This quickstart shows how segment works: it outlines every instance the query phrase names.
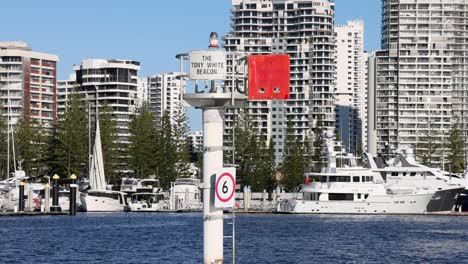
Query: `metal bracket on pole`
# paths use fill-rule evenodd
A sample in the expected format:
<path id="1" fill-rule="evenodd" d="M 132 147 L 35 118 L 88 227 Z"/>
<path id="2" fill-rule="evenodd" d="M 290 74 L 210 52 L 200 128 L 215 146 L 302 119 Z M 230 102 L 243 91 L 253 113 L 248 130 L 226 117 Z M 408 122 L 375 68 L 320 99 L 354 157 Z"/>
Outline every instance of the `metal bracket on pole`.
<path id="1" fill-rule="evenodd" d="M 223 151 L 224 149 L 224 147 L 222 146 L 207 146 L 203 148 L 203 152 L 208 152 Z"/>
<path id="2" fill-rule="evenodd" d="M 232 215 L 223 215 L 221 216 L 206 216 L 204 217 L 204 221 L 220 220 L 221 219 L 233 219 L 236 217 Z"/>

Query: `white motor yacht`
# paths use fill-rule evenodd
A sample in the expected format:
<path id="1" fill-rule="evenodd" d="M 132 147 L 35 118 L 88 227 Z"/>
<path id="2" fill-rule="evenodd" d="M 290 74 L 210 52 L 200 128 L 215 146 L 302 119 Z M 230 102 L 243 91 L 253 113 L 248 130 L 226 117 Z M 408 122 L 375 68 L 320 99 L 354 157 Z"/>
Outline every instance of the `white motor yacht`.
<path id="1" fill-rule="evenodd" d="M 165 201 L 165 198 L 163 194 L 159 194 L 151 192 L 138 192 L 140 193 L 135 193 L 131 195 L 131 201 L 129 204 L 129 210 L 132 212 L 156 212 L 165 210 L 169 209 L 168 205 Z"/>
<path id="2" fill-rule="evenodd" d="M 33 199 L 39 199 L 41 194 L 45 189 L 45 184 L 41 183 L 37 183 L 29 182 L 30 178 L 25 176 L 25 172 L 21 170 L 17 170 L 14 177 L 4 180 L 0 182 L 0 192 L 2 192 L 2 196 L 1 198 L 3 206 L 7 206 L 8 200 L 8 192 L 11 191 L 11 206 L 18 206 L 19 194 L 20 194 L 19 190 L 19 186 L 20 182 L 25 182 L 24 189 L 24 196 L 26 200 L 29 194 L 30 189 L 32 193 Z"/>
<path id="3" fill-rule="evenodd" d="M 301 185 L 295 198 L 282 200 L 278 205 L 277 211 L 285 213 L 304 213 L 321 214 L 325 213 L 342 214 L 422 214 L 427 212 L 427 207 L 436 191 L 418 188 L 412 188 L 395 184 L 387 184 L 380 174 L 369 169 L 357 165 L 357 158 L 349 154 L 338 153 L 333 145 L 328 148 L 328 167 L 322 169 L 321 173 L 306 173 L 307 184 Z M 374 163 L 371 159 L 369 162 Z"/>
<path id="4" fill-rule="evenodd" d="M 158 193 L 162 191 L 161 187 L 160 186 L 160 182 L 158 179 L 152 178 L 151 177 L 146 179 L 126 178 L 122 178 L 120 187 L 120 191 L 125 192 L 128 194 L 131 194 L 139 192 L 145 192 Z"/>
<path id="5" fill-rule="evenodd" d="M 454 210 L 457 199 L 466 187 L 466 181 L 457 175 L 442 171 L 442 170 L 425 166 L 416 162 L 413 154 L 413 150 L 407 146 L 398 150 L 396 157 L 387 162 L 381 162 L 380 168 L 373 162 L 370 167 L 373 171 L 379 173 L 386 183 L 396 189 L 399 188 L 407 189 L 409 188 L 430 190 L 436 192 L 427 208 L 427 212 L 449 212 Z"/>

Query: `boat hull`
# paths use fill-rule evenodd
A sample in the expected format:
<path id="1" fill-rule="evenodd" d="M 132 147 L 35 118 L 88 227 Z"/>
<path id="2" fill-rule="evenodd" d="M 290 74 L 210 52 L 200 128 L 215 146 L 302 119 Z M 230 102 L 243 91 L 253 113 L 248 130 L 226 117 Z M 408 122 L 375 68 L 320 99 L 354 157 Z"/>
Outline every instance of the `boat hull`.
<path id="1" fill-rule="evenodd" d="M 451 212 L 455 207 L 458 198 L 461 192 L 462 193 L 464 189 L 465 188 L 455 188 L 453 189 L 449 189 L 437 191 L 431 200 L 427 207 L 427 212 Z"/>
<path id="2" fill-rule="evenodd" d="M 371 196 L 365 201 L 315 201 L 309 200 L 305 201 L 301 200 L 292 200 L 292 199 L 281 201 L 277 210 L 280 213 L 309 214 L 422 214 L 426 213 L 426 209 L 434 193 L 427 193 L 429 194 L 405 195 Z"/>
<path id="3" fill-rule="evenodd" d="M 143 203 L 130 203 L 129 206 L 129 211 L 134 212 L 158 212 L 163 211 L 168 209 L 168 206 L 165 205 L 160 203 L 149 203 L 151 204 Z"/>
<path id="4" fill-rule="evenodd" d="M 465 189 L 459 196 L 458 201 L 457 199 L 456 209 L 457 213 L 459 211 L 464 212 L 468 212 L 468 189 Z"/>
<path id="5" fill-rule="evenodd" d="M 82 194 L 80 198 L 81 204 L 81 210 L 85 212 L 122 212 L 127 210 L 127 206 L 118 200 L 107 197 L 103 197 L 91 196 L 86 194 Z"/>

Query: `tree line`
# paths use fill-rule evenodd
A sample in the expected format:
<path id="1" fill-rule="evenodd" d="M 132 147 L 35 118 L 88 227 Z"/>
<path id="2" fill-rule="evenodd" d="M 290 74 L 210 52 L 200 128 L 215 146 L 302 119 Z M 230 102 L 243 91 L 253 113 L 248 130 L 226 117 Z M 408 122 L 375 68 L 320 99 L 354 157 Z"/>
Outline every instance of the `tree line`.
<path id="1" fill-rule="evenodd" d="M 424 131 L 419 138 L 417 143 L 413 146 L 416 158 L 421 161 L 425 165 L 430 167 L 437 166 L 443 167 L 446 171 L 450 171 L 454 173 L 462 173 L 465 169 L 465 153 L 466 151 L 464 142 L 465 142 L 461 125 L 458 118 L 455 118 L 455 122 L 453 122 L 450 129 L 445 136 L 441 131 L 436 129 L 430 121 L 428 124 L 428 129 Z"/>
<path id="2" fill-rule="evenodd" d="M 308 138 L 304 138 L 294 133 L 293 125 L 290 119 L 287 123 L 287 127 L 284 140 L 280 141 L 283 145 L 283 158 L 281 163 L 277 164 L 276 159 L 274 141 L 271 139 L 267 140 L 266 136 L 257 130 L 245 109 L 241 109 L 236 117 L 234 128 L 234 145 L 235 164 L 238 183 L 244 186 L 250 186 L 252 191 L 257 192 L 262 192 L 263 190 L 272 191 L 278 186 L 282 186 L 288 191 L 292 191 L 298 186 L 304 182 L 304 172 L 307 167 L 314 171 L 319 171 L 323 165 L 322 160 L 322 151 L 324 147 L 323 128 L 322 116 L 318 117 L 314 131 L 314 137 L 312 140 Z M 227 165 L 232 158 L 232 152 L 224 159 Z"/>
<path id="3" fill-rule="evenodd" d="M 118 126 L 116 118 L 112 115 L 113 109 L 109 105 L 105 104 L 99 108 L 99 118 L 105 174 L 108 183 L 119 184 L 122 177 L 129 177 L 146 178 L 153 176 L 160 179 L 162 187 L 167 188 L 178 177 L 189 177 L 192 172 L 189 165 L 191 156 L 190 147 L 187 137 L 189 131 L 185 107 L 179 106 L 171 121 L 168 113 L 164 114 L 161 124 L 156 124 L 155 117 L 146 104 L 135 110 L 127 130 Z M 46 127 L 25 118 L 21 118 L 14 127 L 15 156 L 13 156 L 13 148 L 10 146 L 10 172 L 13 172 L 14 165 L 21 166 L 28 176 L 38 177 L 57 174 L 62 177 L 69 177 L 72 173 L 82 177 L 88 177 L 89 170 L 90 152 L 94 143 L 95 123 L 94 112 L 89 106 L 87 101 L 79 95 L 71 95 L 68 100 L 64 112 L 52 126 Z M 3 178 L 7 177 L 7 144 L 0 144 L 0 170 Z M 7 125 L 6 118 L 1 114 L 0 127 L 0 140 L 5 143 L 7 139 Z M 119 135 L 119 128 L 124 135 L 127 131 L 129 135 L 127 141 Z M 15 157 L 17 164 L 12 164 Z"/>
<path id="4" fill-rule="evenodd" d="M 127 132 L 124 128 L 123 134 L 129 134 L 125 141 L 119 134 L 121 128 L 112 114 L 113 108 L 105 104 L 99 110 L 101 137 L 106 179 L 108 183 L 119 184 L 122 177 L 148 178 L 153 175 L 160 180 L 162 187 L 167 188 L 177 177 L 189 177 L 194 173 L 190 164 L 196 164 L 200 173 L 202 168 L 202 149 L 195 149 L 187 139 L 189 129 L 185 107 L 179 106 L 172 118 L 166 112 L 160 122 L 156 122 L 155 116 L 146 103 L 134 111 Z M 234 132 L 235 148 L 230 152 L 225 152 L 225 165 L 230 167 L 233 160 L 237 171 L 238 183 L 244 186 L 250 186 L 253 191 L 260 192 L 264 190 L 271 191 L 279 185 L 284 187 L 287 191 L 292 191 L 304 181 L 304 171 L 307 167 L 312 171 L 319 172 L 324 165 L 322 155 L 324 145 L 322 116 L 318 116 L 311 138 L 304 138 L 295 132 L 291 121 L 288 121 L 284 139 L 279 141 L 282 146 L 282 162 L 277 164 L 274 142 L 256 129 L 246 110 L 241 108 L 234 124 Z M 15 165 L 20 166 L 28 176 L 59 175 L 64 178 L 74 174 L 87 178 L 89 171 L 90 149 L 89 138 L 94 139 L 95 120 L 93 111 L 86 100 L 78 95 L 71 95 L 68 100 L 64 112 L 52 127 L 45 127 L 40 124 L 21 118 L 14 127 L 15 156 L 16 164 L 13 164 L 13 149 L 10 145 L 10 173 Z M 458 173 L 464 170 L 464 142 L 460 123 L 456 121 L 446 137 L 440 137 L 440 132 L 434 129 L 426 130 L 419 139 L 419 143 L 413 146 L 416 158 L 429 166 L 443 163 L 440 157 L 445 157 L 446 171 L 450 165 L 452 172 Z M 7 168 L 7 144 L 0 144 L 0 173 L 5 179 Z M 7 133 L 6 118 L 0 114 L 0 140 L 6 143 Z M 234 151 L 235 159 L 231 159 Z"/>

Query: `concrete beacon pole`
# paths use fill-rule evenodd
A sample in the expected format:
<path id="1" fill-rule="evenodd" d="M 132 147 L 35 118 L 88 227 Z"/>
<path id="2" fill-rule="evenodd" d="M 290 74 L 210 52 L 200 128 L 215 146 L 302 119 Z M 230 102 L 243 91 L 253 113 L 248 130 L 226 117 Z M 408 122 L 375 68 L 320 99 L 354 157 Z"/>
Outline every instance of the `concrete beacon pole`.
<path id="1" fill-rule="evenodd" d="M 203 108 L 203 134 L 204 138 L 203 147 L 204 151 L 203 158 L 204 161 L 203 166 L 203 206 L 204 228 L 204 263 L 223 263 L 223 209 L 215 208 L 213 203 L 214 197 L 214 180 L 211 179 L 219 169 L 223 168 L 223 120 L 221 116 L 220 109 L 212 108 Z"/>
<path id="2" fill-rule="evenodd" d="M 183 91 L 182 98 L 185 103 L 197 108 L 202 109 L 203 127 L 203 236 L 203 264 L 224 263 L 223 208 L 215 208 L 215 179 L 217 172 L 223 168 L 223 133 L 224 129 L 223 108 L 228 107 L 232 107 L 232 103 L 243 103 L 248 97 L 243 94 L 232 94 L 231 92 L 221 89 L 221 81 L 226 80 L 226 52 L 222 50 L 218 50 L 218 35 L 213 32 L 210 36 L 210 50 L 192 51 L 187 54 L 180 54 L 175 57 L 181 60 L 180 78 Z M 185 90 L 184 81 L 186 79 L 195 81 L 195 93 L 188 93 Z M 212 85 L 207 89 L 199 90 L 198 81 L 204 81 Z M 189 75 L 184 74 L 184 61 L 188 61 L 189 69 Z"/>

